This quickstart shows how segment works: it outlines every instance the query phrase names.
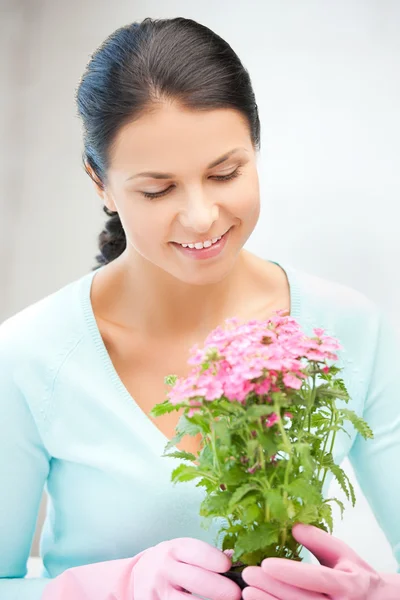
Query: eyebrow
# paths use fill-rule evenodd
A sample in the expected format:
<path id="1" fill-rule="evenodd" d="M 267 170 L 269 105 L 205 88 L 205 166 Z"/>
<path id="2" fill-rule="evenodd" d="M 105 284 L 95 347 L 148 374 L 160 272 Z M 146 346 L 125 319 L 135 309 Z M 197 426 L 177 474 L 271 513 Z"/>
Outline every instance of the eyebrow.
<path id="1" fill-rule="evenodd" d="M 141 177 L 151 177 L 157 179 L 171 179 L 177 176 L 171 173 L 164 173 L 158 172 L 148 171 L 146 172 L 142 172 L 133 176 L 129 177 L 126 181 L 136 178 Z M 240 150 L 248 151 L 243 147 L 238 147 L 231 150 L 212 162 L 208 165 L 207 169 L 210 169 L 224 162 L 233 154 Z"/>

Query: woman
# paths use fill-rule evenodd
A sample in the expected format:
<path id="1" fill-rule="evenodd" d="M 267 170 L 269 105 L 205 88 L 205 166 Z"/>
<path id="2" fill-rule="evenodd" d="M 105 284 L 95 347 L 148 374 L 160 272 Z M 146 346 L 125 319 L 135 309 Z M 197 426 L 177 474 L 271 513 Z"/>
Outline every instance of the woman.
<path id="1" fill-rule="evenodd" d="M 229 317 L 268 319 L 277 309 L 285 309 L 309 331 L 320 326 L 339 338 L 344 349 L 341 359 L 353 409 L 364 416 L 376 434 L 367 444 L 357 436 L 336 436 L 335 462 L 349 456 L 363 489 L 399 560 L 400 556 L 399 479 L 390 469 L 400 460 L 400 406 L 395 375 L 399 360 L 398 341 L 385 317 L 370 300 L 357 291 L 257 256 L 242 248 L 258 222 L 260 203 L 256 161 L 260 143 L 260 123 L 249 75 L 229 45 L 209 29 L 187 18 L 137 22 L 115 31 L 92 56 L 77 91 L 77 104 L 84 127 L 84 165 L 110 218 L 100 238 L 99 264 L 93 271 L 8 319 L 0 328 L 1 407 L 0 472 L 1 479 L 0 598 L 125 600 L 184 599 L 193 594 L 214 600 L 241 598 L 241 589 L 222 574 L 230 569 L 230 558 L 216 547 L 214 526 L 208 531 L 201 529 L 198 513 L 201 491 L 193 485 L 173 487 L 169 477 L 175 461 L 161 457 L 167 440 L 172 439 L 179 414 L 173 413 L 153 421 L 149 416 L 150 409 L 166 395 L 165 374 L 187 375 L 188 349 Z M 272 559 L 243 571 L 245 600 L 331 598 L 387 600 L 400 597 L 399 574 L 378 574 L 343 543 L 317 529 L 298 524 L 292 532 L 321 561 L 319 565 Z M 48 495 L 48 510 L 40 544 L 44 567 L 42 579 L 23 579 L 44 485 Z M 180 449 L 197 450 L 199 438 L 181 442 Z"/>

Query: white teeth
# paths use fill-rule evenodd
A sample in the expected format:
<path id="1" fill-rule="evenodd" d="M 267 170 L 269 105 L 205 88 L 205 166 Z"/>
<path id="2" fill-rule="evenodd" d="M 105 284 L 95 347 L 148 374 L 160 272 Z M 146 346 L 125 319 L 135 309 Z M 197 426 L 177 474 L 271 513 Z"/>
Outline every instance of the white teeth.
<path id="1" fill-rule="evenodd" d="M 216 238 L 212 238 L 211 240 L 207 240 L 203 243 L 199 243 L 193 244 L 194 243 L 184 244 L 179 244 L 183 247 L 195 248 L 198 249 L 207 248 L 214 244 L 222 238 L 222 236 L 220 236 Z"/>

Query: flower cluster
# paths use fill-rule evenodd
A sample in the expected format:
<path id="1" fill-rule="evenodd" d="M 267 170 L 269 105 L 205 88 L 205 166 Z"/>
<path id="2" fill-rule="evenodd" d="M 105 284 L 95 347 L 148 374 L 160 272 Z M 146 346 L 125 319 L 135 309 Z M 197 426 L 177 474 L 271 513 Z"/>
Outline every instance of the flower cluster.
<path id="1" fill-rule="evenodd" d="M 279 391 L 278 380 L 280 375 L 285 387 L 297 390 L 301 388 L 302 382 L 308 375 L 303 360 L 323 362 L 329 359 L 337 361 L 336 351 L 341 348 L 337 340 L 324 334 L 323 329 L 314 329 L 315 338 L 306 337 L 293 317 L 283 317 L 283 311 L 278 311 L 268 322 L 253 320 L 242 325 L 238 325 L 238 319 L 233 318 L 226 320 L 226 328 L 219 327 L 209 334 L 202 349 L 197 345 L 190 350 L 189 364 L 194 366 L 188 377 L 177 379 L 172 390 L 168 395 L 171 404 L 179 404 L 189 399 L 191 408 L 189 416 L 196 413 L 201 403 L 200 397 L 210 402 L 225 396 L 229 400 L 244 404 L 251 392 L 268 399 L 268 394 Z M 270 415 L 267 420 L 268 427 L 277 421 L 277 415 Z M 329 367 L 325 366 L 322 372 L 329 373 Z"/>
<path id="2" fill-rule="evenodd" d="M 365 440 L 374 436 L 364 419 L 347 408 L 336 406 L 337 399 L 347 403 L 350 399 L 343 380 L 336 377 L 341 370 L 331 362 L 338 361 L 339 341 L 316 327 L 308 337 L 294 318 L 278 311 L 268 321 L 253 320 L 241 325 L 236 318 L 229 319 L 209 334 L 202 347 L 196 345 L 190 351 L 188 363 L 192 367 L 188 377 L 169 376 L 164 379 L 171 387 L 166 400 L 152 408 L 151 415 L 157 416 L 183 408 L 174 439 L 167 444 L 165 451 L 174 450 L 166 455 L 186 461 L 172 471 L 172 482 L 200 479 L 197 485 L 205 487 L 206 495 L 200 507 L 200 514 L 207 519 L 224 518 L 222 550 L 234 549 L 233 558 L 243 565 L 258 565 L 266 556 L 277 556 L 299 560 L 299 545 L 290 533 L 294 522 L 309 523 L 332 531 L 331 502 L 336 502 L 343 512 L 343 503 L 336 498 L 324 499 L 322 491 L 328 471 L 334 475 L 348 499 L 355 503 L 354 489 L 345 472 L 334 462 L 333 451 L 336 435 L 341 431 L 348 433 L 344 422 L 349 422 Z M 186 435 L 196 435 L 201 433 L 201 447 L 197 455 L 176 449 L 175 445 Z"/>

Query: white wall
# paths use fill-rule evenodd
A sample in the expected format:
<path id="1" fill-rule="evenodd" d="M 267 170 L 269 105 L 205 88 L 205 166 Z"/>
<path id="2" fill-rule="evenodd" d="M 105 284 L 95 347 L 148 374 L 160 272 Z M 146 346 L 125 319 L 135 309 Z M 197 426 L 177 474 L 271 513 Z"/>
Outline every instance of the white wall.
<path id="1" fill-rule="evenodd" d="M 147 17 L 190 17 L 207 25 L 229 41 L 250 72 L 256 93 L 262 127 L 262 152 L 259 163 L 262 198 L 262 217 L 247 247 L 269 258 L 292 264 L 359 289 L 386 308 L 400 326 L 398 307 L 400 296 L 399 258 L 400 126 L 400 4 L 395 0 L 275 1 L 231 2 L 209 0 L 198 2 L 120 0 L 116 2 L 35 0 L 1 0 L 0 48 L 2 89 L 0 99 L 1 154 L 0 169 L 0 245 L 1 291 L 0 320 L 87 272 L 94 263 L 97 235 L 104 220 L 99 201 L 81 165 L 81 133 L 73 101 L 74 91 L 91 52 L 118 26 Z M 355 509 L 347 508 L 344 521 L 337 524 L 335 532 L 378 568 L 393 570 L 395 560 L 362 495 Z M 37 555 L 37 535 L 31 553 Z M 44 503 L 37 528 L 39 532 L 43 516 Z M 372 523 L 368 538 L 366 524 Z"/>

